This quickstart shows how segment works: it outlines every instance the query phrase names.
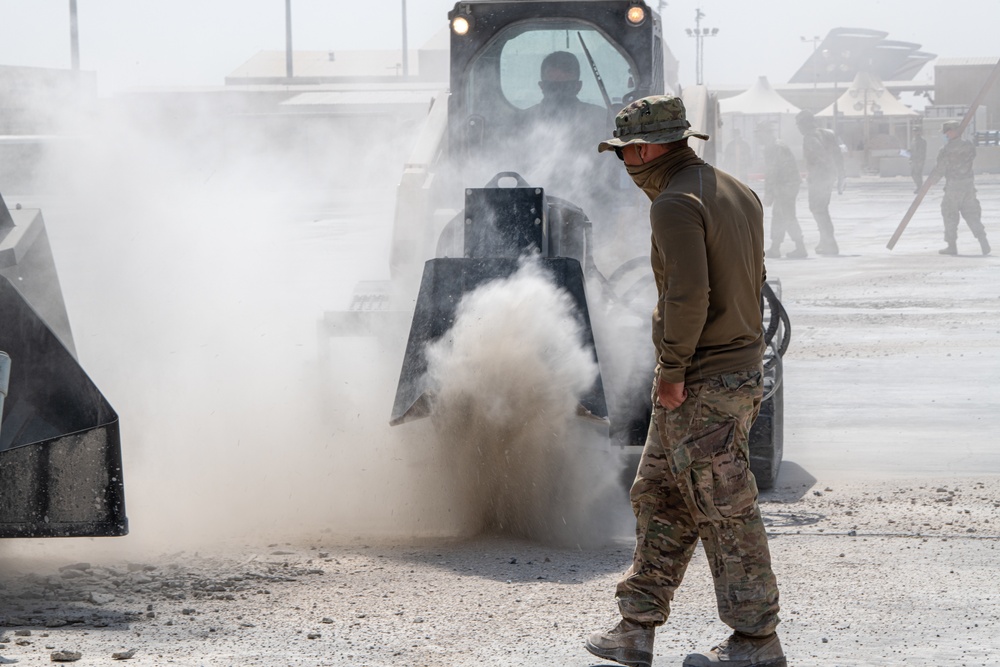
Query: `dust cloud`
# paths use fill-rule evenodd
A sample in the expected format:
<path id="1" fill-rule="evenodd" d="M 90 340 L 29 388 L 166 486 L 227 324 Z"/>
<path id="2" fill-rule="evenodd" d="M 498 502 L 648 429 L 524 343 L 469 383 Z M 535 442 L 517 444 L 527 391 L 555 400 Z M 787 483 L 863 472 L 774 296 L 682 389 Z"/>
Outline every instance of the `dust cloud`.
<path id="1" fill-rule="evenodd" d="M 570 295 L 555 285 L 538 262 L 527 260 L 513 277 L 488 283 L 462 298 L 453 329 L 428 348 L 429 376 L 437 389 L 433 409 L 439 447 L 459 483 L 455 491 L 461 511 L 458 520 L 466 531 L 486 530 L 549 541 L 575 544 L 606 539 L 612 534 L 614 509 L 622 507 L 621 463 L 607 443 L 607 430 L 591 427 L 577 415 L 580 398 L 598 378 L 598 367 L 583 337 Z"/>
<path id="2" fill-rule="evenodd" d="M 301 535 L 325 529 L 357 533 L 387 505 L 364 507 L 350 514 L 351 523 L 337 524 L 356 497 L 371 494 L 354 468 L 377 470 L 381 447 L 385 448 L 389 400 L 369 408 L 352 431 L 334 425 L 332 377 L 340 372 L 337 357 L 320 368 L 317 325 L 325 310 L 345 308 L 354 282 L 387 273 L 385 235 L 391 221 L 390 201 L 407 145 L 404 125 L 372 144 L 348 121 L 326 125 L 307 119 L 262 121 L 242 107 L 220 109 L 200 99 L 152 95 L 111 99 L 90 115 L 63 118 L 63 140 L 52 146 L 28 201 L 43 208 L 81 363 L 120 415 L 130 537 L 101 543 L 107 549 L 198 547 L 249 535 Z M 338 244 L 358 247 L 348 261 L 332 266 L 324 254 Z"/>
<path id="3" fill-rule="evenodd" d="M 615 448 L 574 417 L 575 395 L 592 380 L 596 368 L 578 339 L 565 299 L 532 268 L 469 299 L 460 328 L 435 352 L 437 377 L 445 389 L 436 418 L 391 429 L 388 421 L 409 323 L 385 322 L 377 336 L 328 337 L 316 332 L 323 312 L 346 309 L 358 280 L 386 280 L 396 183 L 421 119 L 409 119 L 373 138 L 366 119 L 261 119 L 237 104 L 222 109 L 196 96 L 138 96 L 106 101 L 86 115 L 63 119 L 66 140 L 51 148 L 29 201 L 43 208 L 81 364 L 120 415 L 130 536 L 121 540 L 74 541 L 75 548 L 112 553 L 211 548 L 246 539 L 284 540 L 449 537 L 491 529 L 576 544 L 602 539 L 614 531 L 612 514 L 625 508 Z M 501 408 L 525 415 L 503 429 L 494 427 Z M 32 550 L 65 549 L 66 542 L 30 541 Z M 499 308 L 484 331 L 484 309 Z M 478 355 L 468 346 L 486 334 Z"/>

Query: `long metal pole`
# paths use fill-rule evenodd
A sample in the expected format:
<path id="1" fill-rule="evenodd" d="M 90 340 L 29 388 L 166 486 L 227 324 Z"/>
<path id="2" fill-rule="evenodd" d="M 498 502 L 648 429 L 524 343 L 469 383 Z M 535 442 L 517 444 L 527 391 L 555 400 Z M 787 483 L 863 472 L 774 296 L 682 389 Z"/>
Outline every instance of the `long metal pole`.
<path id="1" fill-rule="evenodd" d="M 286 78 L 293 78 L 292 24 L 291 13 L 291 0 L 285 0 L 286 28 Z"/>
<path id="2" fill-rule="evenodd" d="M 402 0 L 402 71 L 404 76 L 408 76 L 409 72 L 408 65 L 408 50 L 407 27 L 407 21 L 406 0 Z"/>
<path id="3" fill-rule="evenodd" d="M 71 67 L 72 71 L 79 71 L 80 67 L 79 46 L 78 24 L 77 17 L 77 4 L 76 0 L 69 0 L 70 24 Z"/>
<path id="4" fill-rule="evenodd" d="M 943 172 L 939 169 L 940 165 L 936 164 L 916 196 L 887 244 L 888 249 L 892 250 L 910 221 L 927 193 L 943 176 Z M 976 111 L 993 85 L 1000 79 L 1000 59 L 997 63 L 968 110 L 956 132 L 959 138 L 974 117 Z"/>

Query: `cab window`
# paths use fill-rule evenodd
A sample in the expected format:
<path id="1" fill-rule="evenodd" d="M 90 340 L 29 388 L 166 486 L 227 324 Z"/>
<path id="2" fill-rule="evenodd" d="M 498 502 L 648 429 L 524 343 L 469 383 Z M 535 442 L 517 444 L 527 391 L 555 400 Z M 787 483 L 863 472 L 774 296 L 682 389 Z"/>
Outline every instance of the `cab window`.
<path id="1" fill-rule="evenodd" d="M 571 53 L 579 64 L 581 87 L 577 97 L 580 101 L 606 108 L 605 100 L 600 90 L 592 67 L 584 49 L 584 43 L 594 62 L 615 110 L 621 106 L 621 100 L 634 86 L 630 61 L 609 39 L 591 25 L 578 21 L 517 23 L 498 35 L 470 66 L 468 108 L 471 113 L 487 118 L 515 114 L 540 103 L 543 95 L 540 86 L 542 61 L 550 54 L 561 51 Z"/>

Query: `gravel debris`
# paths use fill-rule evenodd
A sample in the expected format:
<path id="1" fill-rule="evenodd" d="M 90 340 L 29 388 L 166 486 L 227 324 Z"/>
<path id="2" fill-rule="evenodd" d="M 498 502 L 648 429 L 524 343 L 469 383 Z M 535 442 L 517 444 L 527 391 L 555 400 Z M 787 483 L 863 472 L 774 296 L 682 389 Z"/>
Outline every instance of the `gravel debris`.
<path id="1" fill-rule="evenodd" d="M 80 660 L 82 657 L 82 653 L 74 651 L 56 651 L 50 654 L 50 660 L 53 662 L 74 662 Z"/>

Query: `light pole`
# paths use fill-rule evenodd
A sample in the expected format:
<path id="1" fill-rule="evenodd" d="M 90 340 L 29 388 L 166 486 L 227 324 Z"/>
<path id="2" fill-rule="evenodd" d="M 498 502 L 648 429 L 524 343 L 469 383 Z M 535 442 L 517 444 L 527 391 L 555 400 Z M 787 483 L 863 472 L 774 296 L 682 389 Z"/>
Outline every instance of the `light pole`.
<path id="1" fill-rule="evenodd" d="M 838 127 L 838 119 L 839 81 L 841 72 L 849 70 L 847 62 L 851 56 L 850 51 L 844 51 L 838 54 L 827 49 L 823 49 L 822 54 L 826 60 L 826 70 L 832 74 L 834 86 L 833 119 L 833 131 L 837 135 Z"/>
<path id="2" fill-rule="evenodd" d="M 882 108 L 878 101 L 882 95 L 885 89 L 875 88 L 871 89 L 872 98 L 869 98 L 869 92 L 870 86 L 866 80 L 864 90 L 860 93 L 864 97 L 854 104 L 854 109 L 863 111 L 864 153 L 864 165 L 866 169 L 870 167 L 870 116 L 877 116 L 881 115 Z M 856 89 L 851 89 L 851 97 L 856 97 L 860 94 Z"/>
<path id="3" fill-rule="evenodd" d="M 408 76 L 408 51 L 407 28 L 407 23 L 406 0 L 402 0 L 402 67 L 403 77 Z"/>
<path id="4" fill-rule="evenodd" d="M 800 36 L 800 40 L 805 43 L 811 42 L 813 46 L 813 55 L 817 51 L 818 45 L 822 40 L 822 38 L 818 36 L 814 36 L 810 38 L 804 36 Z M 814 65 L 814 91 L 818 85 L 818 68 Z"/>
<path id="5" fill-rule="evenodd" d="M 718 34 L 719 28 L 701 28 L 701 20 L 705 15 L 700 8 L 696 8 L 696 25 L 693 31 L 689 28 L 685 30 L 689 37 L 694 37 L 696 41 L 696 83 L 700 86 L 703 82 L 703 57 L 704 39 Z"/>
<path id="6" fill-rule="evenodd" d="M 293 62 L 292 39 L 291 0 L 285 0 L 286 38 L 286 78 L 293 78 Z"/>
<path id="7" fill-rule="evenodd" d="M 76 0 L 70 0 L 69 4 L 70 22 L 71 70 L 78 71 L 80 67 L 79 48 L 78 23 L 77 16 L 77 4 Z"/>

